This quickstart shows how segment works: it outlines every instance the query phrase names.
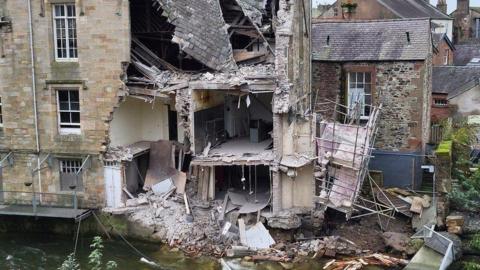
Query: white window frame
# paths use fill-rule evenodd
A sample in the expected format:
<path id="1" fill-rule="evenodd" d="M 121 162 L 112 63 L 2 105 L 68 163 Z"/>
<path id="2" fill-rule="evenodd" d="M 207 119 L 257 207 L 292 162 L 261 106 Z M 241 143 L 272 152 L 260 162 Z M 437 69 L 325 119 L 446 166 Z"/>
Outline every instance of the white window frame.
<path id="1" fill-rule="evenodd" d="M 3 109 L 2 96 L 0 96 L 0 128 L 3 128 L 4 125 L 3 120 Z"/>
<path id="2" fill-rule="evenodd" d="M 83 180 L 83 171 L 81 167 L 83 162 L 83 160 L 79 158 L 60 158 L 62 159 L 58 159 L 59 165 L 59 171 L 60 191 L 73 191 L 69 188 L 65 189 L 62 189 L 62 180 L 66 181 L 64 180 L 66 179 L 62 179 L 62 174 L 71 174 L 72 176 L 79 172 L 78 175 L 76 189 L 78 191 L 80 191 L 84 189 Z"/>
<path id="3" fill-rule="evenodd" d="M 444 61 L 444 65 L 448 65 L 449 59 L 449 49 L 445 49 Z"/>
<path id="4" fill-rule="evenodd" d="M 81 103 L 80 92 L 78 88 L 63 88 L 59 89 L 56 89 L 57 116 L 58 129 L 60 134 L 62 135 L 77 134 L 77 135 L 81 134 Z M 78 110 L 74 110 L 70 108 L 68 109 L 61 109 L 60 106 L 60 99 L 59 92 L 61 92 L 62 91 L 68 91 L 68 95 L 69 97 L 68 99 L 69 107 L 71 107 L 71 103 L 70 94 L 73 90 L 78 92 L 79 101 L 79 108 Z M 69 113 L 78 113 L 79 115 L 79 123 L 65 122 L 64 124 L 61 120 L 61 114 L 62 112 Z M 74 128 L 72 127 L 62 127 L 62 125 L 77 126 L 79 126 Z"/>
<path id="5" fill-rule="evenodd" d="M 55 56 L 55 60 L 58 62 L 78 62 L 78 47 L 77 28 L 76 11 L 76 7 L 74 3 L 64 3 L 62 4 L 53 4 L 52 7 L 53 29 Z M 57 27 L 58 29 L 57 21 L 59 20 L 63 21 L 65 27 L 64 31 L 65 37 L 65 49 L 66 57 L 59 57 L 59 51 L 57 40 Z M 70 40 L 74 40 L 76 46 L 73 50 L 75 55 L 72 57 L 70 50 Z M 60 7 L 65 11 L 63 16 L 56 14 L 56 7 Z M 73 6 L 74 11 L 74 16 L 68 16 L 67 9 Z M 72 34 L 69 30 L 69 20 L 73 20 L 75 26 L 72 30 Z"/>
<path id="6" fill-rule="evenodd" d="M 365 108 L 369 105 L 371 106 L 373 101 L 372 100 L 372 73 L 370 72 L 360 72 L 352 71 L 347 73 L 347 106 L 349 111 L 348 113 L 350 116 L 353 112 L 350 111 L 353 109 L 352 99 L 352 95 L 351 94 L 353 91 L 358 92 L 357 97 L 356 99 L 362 103 L 363 104 L 363 108 L 361 111 L 360 119 L 363 120 L 367 120 L 370 116 L 365 114 Z M 350 88 L 351 84 L 351 75 L 354 73 L 362 73 L 363 75 L 363 80 L 361 83 L 365 86 L 367 84 L 371 85 L 370 86 L 370 92 L 369 94 L 365 94 L 365 88 Z M 366 104 L 365 103 L 365 96 L 370 96 L 370 104 Z M 370 74 L 370 82 L 366 83 L 366 74 Z M 360 82 L 358 80 L 357 82 L 357 77 L 355 77 L 355 83 L 357 86 Z"/>

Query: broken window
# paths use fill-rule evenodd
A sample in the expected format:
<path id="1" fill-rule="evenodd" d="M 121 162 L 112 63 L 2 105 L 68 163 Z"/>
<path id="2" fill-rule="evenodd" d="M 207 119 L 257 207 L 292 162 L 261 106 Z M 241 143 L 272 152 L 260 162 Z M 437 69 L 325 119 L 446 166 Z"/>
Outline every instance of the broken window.
<path id="1" fill-rule="evenodd" d="M 0 95 L 0 128 L 3 128 L 3 120 L 2 105 L 3 105 L 2 101 L 2 97 Z"/>
<path id="2" fill-rule="evenodd" d="M 75 60 L 78 58 L 77 53 L 77 42 L 76 19 L 76 15 L 75 4 L 54 4 L 53 7 L 53 18 L 54 32 L 55 56 L 57 61 L 64 61 Z"/>
<path id="3" fill-rule="evenodd" d="M 80 113 L 79 90 L 72 90 L 57 90 L 57 101 L 59 132 L 62 134 L 80 134 Z"/>
<path id="4" fill-rule="evenodd" d="M 372 104 L 371 79 L 371 72 L 349 72 L 348 75 L 347 104 L 349 112 L 347 113 L 350 115 L 354 114 L 359 113 L 362 119 L 366 119 L 370 114 L 370 109 Z"/>
<path id="5" fill-rule="evenodd" d="M 82 163 L 81 159 L 59 159 L 60 181 L 60 191 L 70 191 L 75 190 L 79 191 L 83 190 L 83 184 L 81 168 Z"/>

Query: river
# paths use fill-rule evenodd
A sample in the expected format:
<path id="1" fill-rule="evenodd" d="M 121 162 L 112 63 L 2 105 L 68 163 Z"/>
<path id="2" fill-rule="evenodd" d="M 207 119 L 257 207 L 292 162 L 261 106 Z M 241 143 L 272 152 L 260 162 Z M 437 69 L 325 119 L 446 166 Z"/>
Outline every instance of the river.
<path id="1" fill-rule="evenodd" d="M 5 270 L 53 270 L 58 268 L 62 263 L 69 253 L 73 252 L 74 244 L 73 236 L 67 237 L 67 236 L 42 233 L 0 233 L 0 269 Z M 223 269 L 216 259 L 206 258 L 191 258 L 183 256 L 181 252 L 171 252 L 167 247 L 157 244 L 135 241 L 130 241 L 136 248 L 160 265 L 160 268 L 154 268 L 145 264 L 140 261 L 140 256 L 124 242 L 120 240 L 106 240 L 104 243 L 104 261 L 113 260 L 118 263 L 118 270 L 145 270 L 152 269 L 193 270 L 197 270 Z M 88 261 L 87 257 L 91 250 L 89 247 L 92 237 L 80 237 L 78 242 L 77 251 L 77 257 L 83 269 L 88 269 Z M 240 267 L 238 263 L 232 262 L 228 262 L 238 266 L 231 268 L 240 269 L 273 270 L 280 270 L 284 268 L 279 265 L 272 263 L 261 263 L 254 266 L 246 267 Z M 296 265 L 295 269 L 303 270 L 312 269 L 321 269 L 323 263 L 319 261 L 311 261 L 300 265 Z"/>

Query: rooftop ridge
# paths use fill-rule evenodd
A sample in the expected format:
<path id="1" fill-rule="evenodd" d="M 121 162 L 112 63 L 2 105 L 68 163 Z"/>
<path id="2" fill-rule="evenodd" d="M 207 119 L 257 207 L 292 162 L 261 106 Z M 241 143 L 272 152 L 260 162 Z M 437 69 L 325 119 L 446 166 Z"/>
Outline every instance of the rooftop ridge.
<path id="1" fill-rule="evenodd" d="M 368 20 L 370 19 L 354 19 L 350 20 L 338 19 L 316 19 L 312 20 L 312 24 L 321 23 L 375 23 L 382 22 L 413 21 L 428 21 L 432 20 L 428 17 L 423 17 L 421 18 L 409 18 L 389 19 L 374 19 Z"/>

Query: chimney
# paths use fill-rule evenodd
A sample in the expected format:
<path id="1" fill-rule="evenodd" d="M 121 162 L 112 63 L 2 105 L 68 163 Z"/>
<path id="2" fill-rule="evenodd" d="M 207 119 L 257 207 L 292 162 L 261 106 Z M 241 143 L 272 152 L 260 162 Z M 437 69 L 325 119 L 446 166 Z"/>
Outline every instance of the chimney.
<path id="1" fill-rule="evenodd" d="M 469 5 L 469 0 L 457 0 L 457 13 L 462 14 L 469 14 L 469 9 L 470 3 Z"/>
<path id="2" fill-rule="evenodd" d="M 437 8 L 442 12 L 445 14 L 447 14 L 447 5 L 446 0 L 438 0 L 437 4 Z"/>

